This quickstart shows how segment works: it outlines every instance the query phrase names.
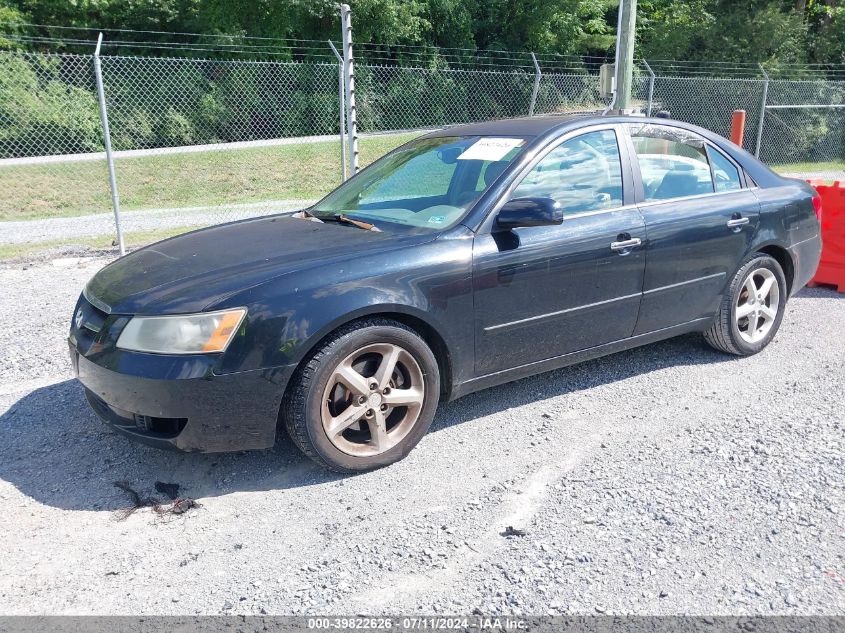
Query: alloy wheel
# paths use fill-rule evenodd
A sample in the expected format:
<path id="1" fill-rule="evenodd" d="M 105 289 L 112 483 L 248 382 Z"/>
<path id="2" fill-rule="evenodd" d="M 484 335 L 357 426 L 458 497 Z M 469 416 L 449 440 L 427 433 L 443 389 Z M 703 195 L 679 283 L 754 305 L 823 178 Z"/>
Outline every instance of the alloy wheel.
<path id="1" fill-rule="evenodd" d="M 764 339 L 771 329 L 777 317 L 780 301 L 780 289 L 775 274 L 767 268 L 759 268 L 752 271 L 746 278 L 738 295 L 735 310 L 735 320 L 739 333 L 743 340 L 749 343 L 756 343 Z"/>
<path id="2" fill-rule="evenodd" d="M 365 346 L 349 355 L 338 364 L 330 376 L 323 394 L 321 412 L 322 426 L 328 438 L 335 447 L 346 454 L 357 456 L 370 456 L 384 453 L 406 437 L 418 420 L 425 397 L 425 385 L 422 370 L 412 355 L 402 347 L 391 343 L 377 343 Z"/>

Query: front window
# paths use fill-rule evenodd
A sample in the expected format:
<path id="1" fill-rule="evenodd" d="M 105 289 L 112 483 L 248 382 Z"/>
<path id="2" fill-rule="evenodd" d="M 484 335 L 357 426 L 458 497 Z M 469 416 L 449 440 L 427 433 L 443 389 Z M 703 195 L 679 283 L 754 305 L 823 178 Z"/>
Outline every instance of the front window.
<path id="1" fill-rule="evenodd" d="M 441 230 L 457 223 L 471 206 L 523 149 L 527 139 L 514 137 L 450 136 L 418 139 L 382 158 L 330 194 L 310 211 L 318 217 L 333 217 L 341 214 L 368 221 L 380 226 L 384 222 L 436 230 Z"/>
<path id="2" fill-rule="evenodd" d="M 623 192 L 620 156 L 615 132 L 611 130 L 602 130 L 584 134 L 563 142 L 546 155 L 521 182 L 512 194 L 511 198 L 538 197 L 552 198 L 559 203 L 565 216 L 619 207 L 623 205 Z"/>

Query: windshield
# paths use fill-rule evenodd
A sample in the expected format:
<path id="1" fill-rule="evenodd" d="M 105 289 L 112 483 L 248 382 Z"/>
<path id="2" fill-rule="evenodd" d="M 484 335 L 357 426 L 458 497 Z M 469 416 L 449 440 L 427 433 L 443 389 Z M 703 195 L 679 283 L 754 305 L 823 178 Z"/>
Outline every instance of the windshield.
<path id="1" fill-rule="evenodd" d="M 316 217 L 335 217 L 341 214 L 367 220 L 379 226 L 385 222 L 440 231 L 456 223 L 527 143 L 525 138 L 509 137 L 453 136 L 418 139 L 387 155 L 341 186 L 310 210 Z"/>

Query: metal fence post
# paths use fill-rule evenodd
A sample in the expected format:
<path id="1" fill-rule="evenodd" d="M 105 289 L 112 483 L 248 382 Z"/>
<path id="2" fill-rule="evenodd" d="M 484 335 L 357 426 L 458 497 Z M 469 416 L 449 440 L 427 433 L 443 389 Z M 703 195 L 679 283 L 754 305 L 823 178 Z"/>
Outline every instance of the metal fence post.
<path id="1" fill-rule="evenodd" d="M 653 105 L 653 96 L 655 81 L 655 74 L 650 66 L 646 60 L 642 59 L 643 64 L 649 73 L 650 77 L 649 79 L 648 96 L 647 116 L 651 117 Z"/>
<path id="2" fill-rule="evenodd" d="M 540 67 L 535 55 L 532 51 L 530 54 L 535 68 L 535 76 L 529 109 L 528 113 L 529 117 L 534 115 L 534 112 L 540 84 L 541 76 L 542 75 Z"/>
<path id="3" fill-rule="evenodd" d="M 106 156 L 113 208 L 119 253 L 121 256 L 125 255 L 125 248 L 123 234 L 120 222 L 120 207 L 114 162 L 112 152 L 106 100 L 104 90 L 100 57 L 100 50 L 104 34 L 100 33 L 97 42 L 93 58 L 101 122 L 104 138 L 104 144 Z"/>
<path id="4" fill-rule="evenodd" d="M 345 122 L 346 117 L 345 106 L 345 89 L 344 80 L 343 59 L 332 42 L 328 39 L 328 43 L 339 63 L 338 69 L 339 89 L 339 118 L 341 170 L 342 178 L 343 183 L 347 178 L 346 156 L 347 152 L 346 127 Z"/>
<path id="5" fill-rule="evenodd" d="M 763 91 L 761 101 L 761 105 L 757 129 L 755 149 L 754 156 L 759 159 L 765 115 L 766 111 L 769 81 L 769 76 L 760 63 L 758 65 L 764 77 Z"/>
<path id="6" fill-rule="evenodd" d="M 349 163 L 353 175 L 357 174 L 359 167 L 359 161 L 355 97 L 354 64 L 352 42 L 351 10 L 348 4 L 340 4 L 341 15 L 343 58 L 347 119 L 347 132 L 349 136 Z"/>

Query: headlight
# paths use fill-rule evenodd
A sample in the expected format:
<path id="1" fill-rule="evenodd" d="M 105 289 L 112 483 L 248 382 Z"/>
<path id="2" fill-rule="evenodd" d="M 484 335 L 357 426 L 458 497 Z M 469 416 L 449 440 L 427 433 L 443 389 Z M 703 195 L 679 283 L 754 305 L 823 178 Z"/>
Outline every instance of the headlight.
<path id="1" fill-rule="evenodd" d="M 189 315 L 159 316 L 152 317 L 142 316 L 133 317 L 121 332 L 116 344 L 119 348 L 136 351 L 169 354 L 191 354 L 220 352 L 224 351 L 238 329 L 247 311 L 242 308 L 230 310 Z"/>

